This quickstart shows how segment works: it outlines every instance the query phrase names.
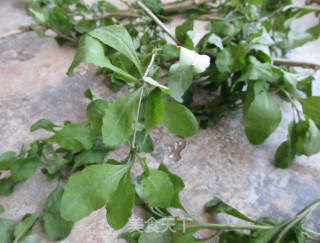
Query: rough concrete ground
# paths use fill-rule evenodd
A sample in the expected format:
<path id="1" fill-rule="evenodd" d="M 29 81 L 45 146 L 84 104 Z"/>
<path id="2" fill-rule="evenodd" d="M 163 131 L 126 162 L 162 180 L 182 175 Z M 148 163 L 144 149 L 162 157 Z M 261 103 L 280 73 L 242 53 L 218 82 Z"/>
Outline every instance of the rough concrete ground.
<path id="1" fill-rule="evenodd" d="M 273 167 L 273 159 L 276 148 L 286 138 L 287 125 L 291 118 L 291 110 L 289 105 L 281 102 L 284 113 L 281 125 L 265 144 L 258 146 L 251 146 L 245 137 L 241 111 L 235 112 L 223 120 L 215 127 L 200 131 L 194 137 L 186 139 L 186 147 L 181 154 L 182 159 L 178 162 L 171 160 L 174 144 L 182 139 L 171 134 L 163 127 L 158 127 L 153 131 L 152 136 L 156 145 L 155 150 L 148 158 L 151 167 L 155 168 L 159 162 L 163 162 L 173 172 L 183 178 L 187 187 L 181 194 L 182 202 L 195 217 L 202 221 L 214 220 L 203 211 L 204 204 L 215 196 L 220 197 L 250 217 L 271 216 L 281 220 L 292 216 L 316 199 L 320 198 L 320 156 L 304 157 L 297 157 L 292 167 L 286 171 Z M 83 96 L 84 89 L 91 88 L 99 94 L 109 100 L 122 95 L 128 91 L 124 88 L 118 93 L 113 93 L 109 88 L 109 83 L 101 76 L 95 76 L 95 67 L 85 64 L 80 67 L 72 79 L 64 75 L 75 54 L 75 49 L 67 46 L 59 47 L 52 39 L 40 39 L 35 33 L 29 32 L 0 42 L 0 153 L 10 150 L 18 151 L 22 143 L 44 136 L 44 132 L 29 133 L 29 127 L 40 118 L 47 118 L 58 124 L 62 124 L 64 120 L 79 122 L 85 120 L 85 109 L 88 102 Z M 14 193 L 7 197 L 0 197 L 0 201 L 6 210 L 0 217 L 20 220 L 24 214 L 41 210 L 47 197 L 57 184 L 38 171 L 35 176 L 16 186 Z M 100 209 L 76 224 L 70 236 L 62 242 L 117 242 L 118 233 L 110 228 L 106 222 L 104 209 Z M 0 1 L 0 34 L 31 23 L 31 19 L 25 13 L 23 0 Z M 293 59 L 320 63 L 320 41 L 315 41 L 295 50 L 287 56 Z M 316 210 L 311 218 L 311 226 L 320 231 L 320 210 Z M 295 23 L 295 28 L 304 29 L 308 25 L 316 24 L 312 16 L 301 22 Z M 127 149 L 123 146 L 119 151 L 109 156 L 119 160 L 125 157 Z M 50 242 L 42 232 L 41 226 L 37 226 L 36 232 L 41 234 L 42 242 Z M 234 222 L 229 218 L 219 217 L 215 219 L 222 222 Z M 139 209 L 135 209 L 134 217 L 140 217 Z M 320 82 L 320 76 L 318 71 L 315 83 Z M 196 24 L 196 30 L 201 27 L 203 23 Z M 138 175 L 139 171 L 135 169 L 134 174 Z M 319 94 L 318 86 L 315 92 Z M 179 18 L 178 23 L 184 21 Z M 173 29 L 174 25 L 168 26 Z"/>

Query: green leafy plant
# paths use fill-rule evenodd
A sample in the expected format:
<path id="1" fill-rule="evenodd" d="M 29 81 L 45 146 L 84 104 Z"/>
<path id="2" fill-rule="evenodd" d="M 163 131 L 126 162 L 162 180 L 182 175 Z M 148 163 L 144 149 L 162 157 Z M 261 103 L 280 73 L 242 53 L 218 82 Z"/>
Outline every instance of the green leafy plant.
<path id="1" fill-rule="evenodd" d="M 218 5 L 201 4 L 188 9 L 183 13 L 190 18 L 176 28 L 175 36 L 167 30 L 162 21 L 170 21 L 169 12 L 179 12 L 180 8 L 190 7 L 189 1 L 163 6 L 160 1 L 143 1 L 129 4 L 129 10 L 124 11 L 105 1 L 100 1 L 89 7 L 79 0 L 61 1 L 28 0 L 28 11 L 38 24 L 30 27 L 41 36 L 47 36 L 46 29 L 56 32 L 55 38 L 59 44 L 67 43 L 78 46 L 76 55 L 67 73 L 72 76 L 76 67 L 82 62 L 91 63 L 99 67 L 99 73 L 107 73 L 115 90 L 125 84 L 132 90 L 128 95 L 107 102 L 89 89 L 84 96 L 92 101 L 87 106 L 87 121 L 80 123 L 65 122 L 63 127 L 43 118 L 31 126 L 31 131 L 44 129 L 50 132 L 51 136 L 23 145 L 20 153 L 6 152 L 0 156 L 0 171 L 10 171 L 10 176 L 0 180 L 0 195 L 9 195 L 13 190 L 15 185 L 32 176 L 39 166 L 50 179 L 59 178 L 60 182 L 45 203 L 41 217 L 47 234 L 53 242 L 66 238 L 75 223 L 101 207 L 106 207 L 108 224 L 115 230 L 123 228 L 131 216 L 134 205 L 143 205 L 148 213 L 148 218 L 154 220 L 144 228 L 121 234 L 120 238 L 133 242 L 201 242 L 219 235 L 221 242 L 304 242 L 308 239 L 320 241 L 319 234 L 306 227 L 305 222 L 313 210 L 320 204 L 319 199 L 304 209 L 293 218 L 282 222 L 269 218 L 251 219 L 216 197 L 205 206 L 212 213 L 224 213 L 248 222 L 243 225 L 204 223 L 197 222 L 187 211 L 180 200 L 179 195 L 185 185 L 180 177 L 171 173 L 161 161 L 157 170 L 149 169 L 147 161 L 140 153 L 153 151 L 153 142 L 149 134 L 153 128 L 161 123 L 171 132 L 182 137 L 191 137 L 200 129 L 215 124 L 224 116 L 238 107 L 243 107 L 246 134 L 251 144 L 262 144 L 278 126 L 281 120 L 281 109 L 273 94 L 291 103 L 294 111 L 294 119 L 289 126 L 288 140 L 281 144 L 276 153 L 276 167 L 288 168 L 296 155 L 310 155 L 320 152 L 320 132 L 319 97 L 312 96 L 312 74 L 299 74 L 285 65 L 297 65 L 317 67 L 313 64 L 289 62 L 276 57 L 292 48 L 318 38 L 317 25 L 301 35 L 293 35 L 290 25 L 291 21 L 313 11 L 319 12 L 318 7 L 313 5 L 301 7 L 291 5 L 291 1 L 281 1 L 278 5 L 271 1 L 226 1 Z M 30 234 L 33 226 L 41 216 L 37 213 L 23 217 L 20 223 L 0 217 L 0 235 L 4 242 L 39 242 L 39 237 Z M 196 46 L 193 42 L 193 18 L 209 20 L 209 31 Z M 209 103 L 201 106 L 192 101 L 191 87 L 216 92 Z M 131 148 L 122 162 L 107 158 L 108 153 L 125 142 Z M 198 239 L 193 234 L 203 229 L 211 229 L 215 231 L 208 239 Z M 191 218 L 186 219 L 175 216 L 167 208 L 180 209 Z M 139 164 L 143 172 L 137 178 L 131 178 L 131 169 Z M 162 31 L 158 29 L 157 25 L 175 41 L 177 45 L 167 43 Z M 130 23 L 121 27 L 119 18 L 130 17 Z M 219 16 L 210 15 L 214 10 L 218 10 Z M 161 77 L 161 70 L 169 70 Z M 303 109 L 299 108 L 295 102 L 300 102 Z M 4 210 L 0 204 L 0 213 Z M 247 229 L 251 233 L 242 233 Z"/>

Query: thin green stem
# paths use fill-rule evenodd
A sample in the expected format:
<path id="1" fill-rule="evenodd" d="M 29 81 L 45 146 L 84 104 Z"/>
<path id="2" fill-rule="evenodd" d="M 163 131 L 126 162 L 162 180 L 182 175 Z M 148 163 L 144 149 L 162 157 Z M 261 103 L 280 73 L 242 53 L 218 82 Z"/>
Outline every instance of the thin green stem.
<path id="1" fill-rule="evenodd" d="M 311 234 L 304 232 L 303 233 L 307 240 L 311 240 L 315 241 L 320 242 L 320 237 L 315 236 Z"/>
<path id="2" fill-rule="evenodd" d="M 305 6 L 301 5 L 303 6 L 295 5 L 291 5 L 287 6 L 282 9 L 283 11 L 287 11 L 289 9 L 301 9 L 311 11 L 320 12 L 320 6 L 312 5 L 303 5 Z"/>
<path id="3" fill-rule="evenodd" d="M 137 128 L 139 117 L 140 110 L 143 96 L 144 88 L 145 90 L 146 85 L 144 82 L 143 84 L 139 99 L 137 111 L 135 122 L 134 129 L 133 137 L 131 147 L 131 151 L 133 151 L 135 150 L 135 146 L 136 138 Z M 151 59 L 147 67 L 143 76 L 144 77 L 146 77 L 148 74 L 153 63 L 155 59 L 155 57 L 157 53 L 155 52 L 152 53 Z"/>
<path id="4" fill-rule="evenodd" d="M 226 230 L 260 230 L 269 229 L 273 227 L 271 226 L 253 225 L 242 225 L 224 224 L 214 224 L 207 223 L 203 224 L 198 224 L 194 226 L 191 226 L 191 228 L 196 229 L 202 229 L 206 228 L 207 229 Z"/>
<path id="5" fill-rule="evenodd" d="M 291 94 L 284 89 L 282 88 L 279 89 L 287 96 L 287 97 L 295 110 L 296 110 L 299 120 L 301 120 L 301 116 L 299 115 L 303 115 L 302 113 L 297 106 L 291 96 Z"/>
<path id="6" fill-rule="evenodd" d="M 160 20 L 160 19 L 155 16 L 151 10 L 140 1 L 137 2 L 137 3 L 145 13 L 151 17 L 154 21 L 169 37 L 179 45 L 182 45 L 179 40 L 176 39 L 176 38 L 170 31 Z"/>
<path id="7" fill-rule="evenodd" d="M 284 236 L 288 231 L 289 229 L 300 221 L 302 220 L 310 214 L 314 209 L 320 205 L 320 200 L 318 200 L 314 202 L 302 211 L 291 221 L 290 222 L 285 228 L 281 230 L 276 239 L 274 243 L 279 243 Z"/>

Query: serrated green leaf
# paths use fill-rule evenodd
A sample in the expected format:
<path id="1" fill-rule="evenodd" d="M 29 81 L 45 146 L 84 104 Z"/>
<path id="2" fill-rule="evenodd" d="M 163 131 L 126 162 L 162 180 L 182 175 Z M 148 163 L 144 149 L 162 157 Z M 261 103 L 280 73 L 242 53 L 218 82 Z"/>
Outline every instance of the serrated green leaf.
<path id="1" fill-rule="evenodd" d="M 15 228 L 17 224 L 17 222 L 13 220 L 8 219 L 0 218 L 0 242 L 3 243 L 12 243 L 14 239 L 13 233 Z"/>
<path id="2" fill-rule="evenodd" d="M 18 242 L 24 238 L 32 229 L 35 224 L 38 220 L 40 215 L 38 214 L 40 213 L 35 213 L 33 214 L 26 214 L 14 229 L 14 233 L 15 241 Z"/>
<path id="3" fill-rule="evenodd" d="M 93 145 L 93 139 L 92 132 L 88 126 L 84 124 L 80 123 L 75 123 L 73 124 L 68 124 L 55 134 L 47 139 L 48 142 L 54 142 L 58 144 L 63 148 L 67 149 L 72 150 L 90 149 Z"/>
<path id="4" fill-rule="evenodd" d="M 127 223 L 132 214 L 132 210 L 134 205 L 135 190 L 134 189 L 131 181 L 130 170 L 128 170 L 121 179 L 117 188 L 112 195 L 110 200 L 108 202 L 106 207 L 107 211 L 107 219 L 109 224 L 113 229 L 117 230 L 123 228 Z"/>
<path id="5" fill-rule="evenodd" d="M 162 85 L 155 80 L 149 77 L 144 77 L 143 80 L 144 81 L 149 84 L 156 87 L 161 88 L 159 89 L 165 93 L 170 94 L 171 92 L 171 90 L 167 87 L 163 85 Z"/>
<path id="6" fill-rule="evenodd" d="M 97 39 L 98 39 L 105 44 L 113 48 L 121 53 L 134 63 L 141 75 L 142 76 L 143 76 L 143 72 L 138 58 L 131 38 L 129 34 L 126 29 L 122 26 L 117 25 L 114 25 L 110 26 L 98 28 L 90 32 L 89 31 L 89 35 Z"/>
<path id="7" fill-rule="evenodd" d="M 104 206 L 109 201 L 112 194 L 116 189 L 121 179 L 131 166 L 131 164 L 120 165 L 102 164 L 87 166 L 85 169 L 72 175 L 69 180 L 65 188 L 60 207 L 61 215 L 65 220 L 73 221 L 77 221 L 87 216 L 96 210 Z"/>
<path id="8" fill-rule="evenodd" d="M 103 123 L 103 118 L 105 114 L 105 110 L 107 107 L 108 103 L 104 100 L 99 99 L 91 102 L 87 107 L 87 108 L 86 112 L 88 121 L 91 123 L 92 127 L 92 132 L 94 136 L 100 136 L 102 135 L 102 131 L 101 131 Z"/>
<path id="9" fill-rule="evenodd" d="M 191 111 L 184 106 L 180 104 L 169 102 L 164 102 L 164 112 L 163 119 L 162 123 L 167 127 L 169 131 L 179 136 L 185 137 L 189 137 L 194 135 L 198 130 L 198 123 Z"/>
<path id="10" fill-rule="evenodd" d="M 144 114 L 145 120 L 145 124 L 146 132 L 149 133 L 149 131 L 155 126 L 162 122 L 164 111 L 164 105 L 161 92 L 160 89 L 157 88 L 150 92 L 150 93 L 147 98 L 146 105 L 145 113 Z"/>
<path id="11" fill-rule="evenodd" d="M 320 126 L 320 96 L 314 96 L 312 97 L 304 98 L 300 98 L 299 101 L 300 101 L 303 108 L 303 112 L 317 124 L 317 126 Z"/>
<path id="12" fill-rule="evenodd" d="M 60 212 L 61 199 L 64 191 L 63 187 L 63 183 L 60 181 L 57 187 L 50 195 L 47 200 L 43 209 L 43 214 L 44 226 L 50 240 L 55 241 L 59 241 L 65 239 L 70 233 L 73 227 L 74 223 L 70 221 L 66 221 L 61 217 Z"/>
<path id="13" fill-rule="evenodd" d="M 140 92 L 144 91 L 140 88 L 128 96 L 126 96 L 116 99 L 112 102 L 108 104 L 107 108 L 105 110 L 105 114 L 103 119 L 102 134 L 104 144 L 108 146 L 115 146 L 127 141 L 131 138 L 134 130 L 134 125 L 136 116 L 137 108 Z"/>
<path id="14" fill-rule="evenodd" d="M 94 64 L 99 67 L 109 69 L 118 74 L 118 78 L 120 78 L 124 81 L 137 82 L 137 79 L 131 75 L 119 68 L 113 65 L 110 61 L 105 55 L 105 49 L 102 43 L 98 40 L 88 35 L 81 38 L 78 45 L 78 49 L 74 59 L 71 65 L 68 70 L 67 75 L 72 77 L 73 71 L 81 62 L 85 62 Z"/>
<path id="15" fill-rule="evenodd" d="M 41 119 L 36 122 L 36 123 L 31 126 L 30 131 L 33 132 L 39 129 L 44 129 L 51 132 L 57 132 L 52 128 L 56 127 L 60 127 L 56 125 L 51 122 L 50 120 L 46 119 Z"/>
<path id="16" fill-rule="evenodd" d="M 146 200 L 151 207 L 158 207 L 165 208 L 169 207 L 171 203 L 174 196 L 174 187 L 169 177 L 165 172 L 161 171 L 150 170 L 148 175 L 145 179 L 144 183 L 143 190 Z"/>

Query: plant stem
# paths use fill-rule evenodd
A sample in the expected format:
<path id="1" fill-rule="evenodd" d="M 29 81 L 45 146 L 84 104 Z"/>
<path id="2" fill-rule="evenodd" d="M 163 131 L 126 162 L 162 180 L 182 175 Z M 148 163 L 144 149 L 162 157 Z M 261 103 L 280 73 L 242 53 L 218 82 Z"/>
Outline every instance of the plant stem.
<path id="1" fill-rule="evenodd" d="M 209 229 L 228 230 L 258 230 L 269 229 L 273 227 L 271 226 L 253 225 L 242 225 L 224 224 L 213 224 L 208 223 L 204 224 L 201 224 L 189 227 L 192 228 L 198 229 L 196 228 L 202 229 L 206 228 Z"/>
<path id="2" fill-rule="evenodd" d="M 300 9 L 312 11 L 319 12 L 320 10 L 320 6 L 310 5 L 298 6 L 300 5 L 290 5 L 285 7 L 284 6 L 283 11 L 285 11 L 289 9 Z"/>
<path id="3" fill-rule="evenodd" d="M 19 29 L 8 32 L 1 35 L 0 36 L 0 40 L 3 39 L 9 38 L 20 34 L 23 33 L 28 32 L 33 30 L 29 27 L 20 27 Z"/>
<path id="4" fill-rule="evenodd" d="M 276 239 L 274 243 L 278 243 L 280 242 L 282 237 L 287 233 L 289 229 L 300 221 L 308 215 L 317 207 L 320 205 L 320 200 L 317 200 L 314 202 L 298 214 L 285 228 L 281 230 Z"/>
<path id="5" fill-rule="evenodd" d="M 289 60 L 281 58 L 274 58 L 273 60 L 273 64 L 279 66 L 284 65 L 284 66 L 301 67 L 306 67 L 311 68 L 315 70 L 320 70 L 320 64 L 310 63 L 309 62 L 297 61 Z"/>
<path id="6" fill-rule="evenodd" d="M 320 237 L 315 236 L 305 232 L 303 233 L 307 240 L 311 240 L 315 241 L 320 242 Z"/>
<path id="7" fill-rule="evenodd" d="M 163 6 L 163 9 L 168 12 L 173 12 L 185 9 L 190 7 L 204 4 L 212 2 L 212 0 L 187 0 L 180 3 L 170 4 Z"/>
<path id="8" fill-rule="evenodd" d="M 150 16 L 163 31 L 166 32 L 169 37 L 179 45 L 181 45 L 181 44 L 176 38 L 164 24 L 157 18 L 149 8 L 142 3 L 143 2 L 137 1 L 138 4 L 146 14 Z"/>
<path id="9" fill-rule="evenodd" d="M 146 86 L 145 82 L 142 87 L 142 88 L 139 99 L 137 111 L 136 118 L 135 122 L 134 129 L 133 137 L 131 147 L 131 151 L 134 151 L 135 147 L 136 137 L 137 128 L 139 117 L 139 116 L 141 105 L 143 94 L 143 92 Z M 155 52 L 152 53 L 151 59 L 147 67 L 143 76 L 144 77 L 146 77 L 148 74 L 153 63 L 155 59 L 155 57 L 157 53 Z"/>
<path id="10" fill-rule="evenodd" d="M 136 12 L 128 10 L 124 10 L 126 11 L 121 11 L 106 13 L 101 15 L 94 19 L 98 20 L 102 20 L 106 18 L 113 17 L 124 17 L 122 18 L 129 17 L 140 17 L 140 15 Z"/>
<path id="11" fill-rule="evenodd" d="M 290 93 L 285 90 L 286 89 L 280 88 L 281 91 L 287 96 L 290 101 L 290 102 L 295 110 L 296 110 L 298 117 L 299 120 L 301 120 L 300 113 L 301 115 L 301 112 L 295 103 L 290 94 Z"/>
<path id="12" fill-rule="evenodd" d="M 224 21 L 225 19 L 225 18 L 217 16 L 207 15 L 203 15 L 198 18 L 197 19 L 197 20 L 206 21 Z"/>

